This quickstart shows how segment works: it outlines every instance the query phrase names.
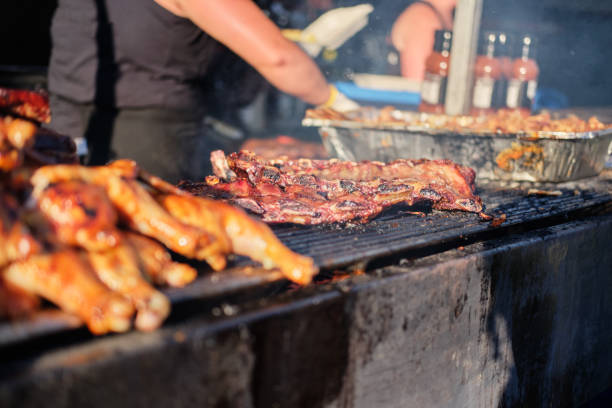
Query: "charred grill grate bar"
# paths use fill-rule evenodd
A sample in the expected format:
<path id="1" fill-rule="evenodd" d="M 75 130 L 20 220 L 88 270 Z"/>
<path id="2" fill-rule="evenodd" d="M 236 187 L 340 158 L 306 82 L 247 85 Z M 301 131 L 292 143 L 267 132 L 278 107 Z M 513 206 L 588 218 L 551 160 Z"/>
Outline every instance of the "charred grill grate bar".
<path id="1" fill-rule="evenodd" d="M 320 268 L 336 268 L 373 258 L 388 256 L 398 253 L 446 243 L 452 241 L 470 238 L 475 235 L 492 231 L 496 228 L 475 214 L 459 212 L 431 211 L 424 217 L 406 214 L 406 208 L 392 210 L 366 224 L 350 226 L 316 226 L 312 227 L 292 226 L 278 226 L 273 229 L 283 243 L 296 252 L 313 257 Z M 564 191 L 561 196 L 525 196 L 525 192 L 520 190 L 510 190 L 498 191 L 486 190 L 480 193 L 484 203 L 488 204 L 488 211 L 498 216 L 503 214 L 507 217 L 502 227 L 507 227 L 540 222 L 552 217 L 568 214 L 575 211 L 586 211 L 612 201 L 612 197 L 606 192 L 582 192 L 577 194 L 569 190 Z"/>

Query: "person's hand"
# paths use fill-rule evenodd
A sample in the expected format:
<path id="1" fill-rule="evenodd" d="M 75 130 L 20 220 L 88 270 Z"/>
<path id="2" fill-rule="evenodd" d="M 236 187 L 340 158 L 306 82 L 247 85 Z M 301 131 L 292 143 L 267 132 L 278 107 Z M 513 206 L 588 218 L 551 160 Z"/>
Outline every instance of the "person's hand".
<path id="1" fill-rule="evenodd" d="M 358 109 L 360 106 L 358 103 L 349 98 L 338 90 L 334 85 L 330 85 L 330 94 L 329 98 L 327 102 L 318 107 L 323 107 L 330 108 L 338 112 L 346 112 Z"/>

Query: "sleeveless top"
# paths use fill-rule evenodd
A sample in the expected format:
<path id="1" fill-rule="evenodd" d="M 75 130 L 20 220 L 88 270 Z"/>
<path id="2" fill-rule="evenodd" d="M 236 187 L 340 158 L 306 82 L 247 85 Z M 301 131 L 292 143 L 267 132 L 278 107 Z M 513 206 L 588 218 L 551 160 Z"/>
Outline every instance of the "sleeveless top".
<path id="1" fill-rule="evenodd" d="M 52 47 L 48 77 L 48 86 L 51 93 L 79 103 L 95 103 L 99 106 L 126 108 L 139 108 L 152 107 L 182 109 L 195 107 L 202 103 L 205 92 L 203 81 L 210 63 L 219 49 L 220 44 L 187 19 L 176 16 L 159 6 L 152 0 L 59 0 L 51 25 Z"/>

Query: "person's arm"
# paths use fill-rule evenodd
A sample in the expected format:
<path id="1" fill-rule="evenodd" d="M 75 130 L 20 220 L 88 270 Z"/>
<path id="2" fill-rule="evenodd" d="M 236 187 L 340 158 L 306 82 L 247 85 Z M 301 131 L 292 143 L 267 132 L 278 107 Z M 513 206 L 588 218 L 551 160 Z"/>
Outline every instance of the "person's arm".
<path id="1" fill-rule="evenodd" d="M 391 33 L 391 41 L 400 54 L 402 76 L 415 79 L 424 79 L 425 62 L 433 47 L 435 30 L 445 28 L 452 29 L 452 12 L 456 4 L 456 0 L 429 0 L 430 6 L 421 2 L 416 2 L 407 7 L 394 22 Z"/>
<path id="2" fill-rule="evenodd" d="M 159 4 L 175 14 L 189 19 L 214 38 L 228 47 L 258 71 L 273 85 L 280 90 L 315 105 L 325 104 L 330 97 L 330 89 L 325 78 L 313 60 L 295 44 L 284 38 L 276 25 L 250 0 L 154 0 Z"/>

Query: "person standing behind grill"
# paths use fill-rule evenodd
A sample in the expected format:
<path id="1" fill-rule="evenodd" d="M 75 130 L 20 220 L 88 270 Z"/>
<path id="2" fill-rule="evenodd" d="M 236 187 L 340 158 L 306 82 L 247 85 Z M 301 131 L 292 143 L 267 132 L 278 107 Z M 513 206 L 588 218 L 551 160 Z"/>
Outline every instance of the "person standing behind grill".
<path id="1" fill-rule="evenodd" d="M 145 169 L 172 182 L 182 179 L 200 179 L 209 173 L 209 151 L 213 149 L 206 137 L 202 119 L 206 112 L 206 100 L 213 87 L 204 80 L 215 70 L 216 57 L 227 47 L 250 65 L 275 87 L 312 105 L 329 106 L 342 112 L 359 106 L 330 86 L 316 64 L 296 45 L 283 37 L 279 29 L 252 0 L 197 0 L 185 1 L 159 0 L 59 0 L 51 26 L 52 46 L 48 77 L 52 118 L 50 128 L 76 138 L 84 135 L 89 149 L 86 165 L 100 165 L 116 157 L 133 158 Z"/>

